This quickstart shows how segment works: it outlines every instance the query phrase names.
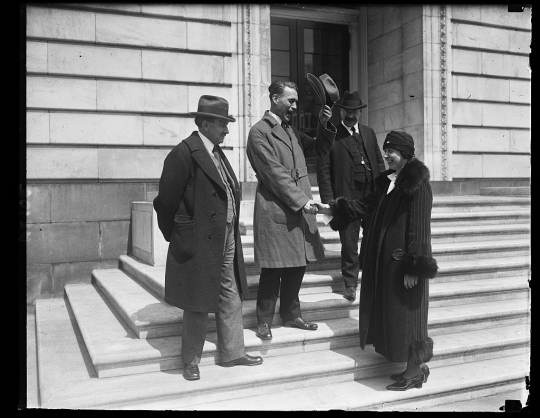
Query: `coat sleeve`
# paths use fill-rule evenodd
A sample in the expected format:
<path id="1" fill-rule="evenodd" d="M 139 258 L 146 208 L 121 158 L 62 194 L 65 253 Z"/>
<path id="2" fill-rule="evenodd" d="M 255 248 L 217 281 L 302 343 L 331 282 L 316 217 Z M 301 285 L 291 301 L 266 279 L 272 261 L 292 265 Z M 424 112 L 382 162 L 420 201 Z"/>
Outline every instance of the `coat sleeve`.
<path id="1" fill-rule="evenodd" d="M 327 156 L 317 158 L 317 179 L 319 190 L 319 192 L 322 203 L 327 203 L 331 200 L 335 198 L 331 185 L 331 154 L 325 155 Z"/>
<path id="2" fill-rule="evenodd" d="M 259 181 L 278 199 L 295 212 L 303 208 L 310 199 L 296 184 L 290 175 L 290 170 L 286 170 L 279 160 L 265 133 L 256 127 L 253 127 L 250 131 L 246 148 L 246 152 L 251 165 L 255 172 Z"/>
<path id="3" fill-rule="evenodd" d="M 315 139 L 294 129 L 295 133 L 300 140 L 304 152 L 305 158 L 320 157 L 327 155 L 333 147 L 337 130 L 335 126 L 329 122 L 327 123 L 327 127 L 324 127 L 319 121 L 317 131 L 317 138 Z"/>
<path id="4" fill-rule="evenodd" d="M 158 225 L 166 241 L 169 242 L 172 235 L 175 215 L 178 209 L 190 178 L 190 171 L 191 161 L 187 160 L 191 156 L 186 156 L 184 150 L 179 146 L 173 149 L 167 156 L 165 160 L 161 177 L 159 183 L 159 192 L 153 202 L 157 215 Z"/>
<path id="5" fill-rule="evenodd" d="M 375 191 L 370 193 L 363 198 L 355 200 L 351 200 L 344 197 L 339 197 L 335 200 L 331 200 L 329 203 L 331 211 L 333 217 L 330 223 L 331 228 L 334 230 L 341 230 L 347 227 L 350 223 L 363 218 L 368 215 L 374 212 L 381 196 L 381 192 Z"/>
<path id="6" fill-rule="evenodd" d="M 424 180 L 421 186 L 412 198 L 410 207 L 408 233 L 407 240 L 407 250 L 403 256 L 402 262 L 403 273 L 416 276 L 420 278 L 431 278 L 435 277 L 438 267 L 436 261 L 432 256 L 431 237 L 431 214 L 433 198 L 432 193 L 431 186 L 428 180 Z"/>

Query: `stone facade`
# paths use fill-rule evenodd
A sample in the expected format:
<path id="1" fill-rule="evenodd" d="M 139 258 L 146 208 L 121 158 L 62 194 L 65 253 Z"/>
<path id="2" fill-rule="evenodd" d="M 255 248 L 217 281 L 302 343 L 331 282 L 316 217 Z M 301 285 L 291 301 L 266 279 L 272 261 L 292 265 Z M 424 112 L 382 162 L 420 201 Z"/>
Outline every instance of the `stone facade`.
<path id="1" fill-rule="evenodd" d="M 359 90 L 368 106 L 361 119 L 375 130 L 380 144 L 389 130 L 406 130 L 415 137 L 418 156 L 431 168 L 433 178 L 441 190 L 456 190 L 449 180 L 512 179 L 518 181 L 530 177 L 530 75 L 527 69 L 531 29 L 530 10 L 510 16 L 503 6 L 359 6 L 357 10 L 312 6 L 300 9 L 294 6 L 193 4 L 131 4 L 66 3 L 28 5 L 26 9 L 27 113 L 27 303 L 32 303 L 39 297 L 62 296 L 64 283 L 90 281 L 92 269 L 117 266 L 117 257 L 131 249 L 131 203 L 148 200 L 155 194 L 164 159 L 170 149 L 197 128 L 188 113 L 196 110 L 199 96 L 212 93 L 226 98 L 238 122 L 229 124 L 230 132 L 223 147 L 245 191 L 253 191 L 255 179 L 244 152 L 249 130 L 269 106 L 267 88 L 271 80 L 270 16 L 274 16 L 348 24 L 351 36 L 350 69 L 350 90 Z M 244 195 L 243 208 L 250 208 L 248 193 Z M 474 190 L 459 183 L 458 190 Z"/>

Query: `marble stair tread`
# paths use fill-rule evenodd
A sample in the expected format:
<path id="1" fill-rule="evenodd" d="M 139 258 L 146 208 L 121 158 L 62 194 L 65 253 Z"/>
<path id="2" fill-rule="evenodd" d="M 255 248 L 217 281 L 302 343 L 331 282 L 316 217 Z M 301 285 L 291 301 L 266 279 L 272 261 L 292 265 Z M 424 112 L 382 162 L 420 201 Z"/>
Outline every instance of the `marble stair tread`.
<path id="1" fill-rule="evenodd" d="M 464 211 L 432 211 L 432 221 L 454 220 L 467 219 L 484 218 L 497 220 L 501 218 L 507 218 L 511 219 L 516 217 L 523 218 L 530 218 L 530 208 L 522 208 L 520 207 L 512 210 L 486 210 Z M 241 217 L 239 223 L 249 229 L 253 228 L 253 217 Z M 318 227 L 325 227 L 328 226 L 324 223 L 322 215 L 316 215 Z"/>
<path id="2" fill-rule="evenodd" d="M 180 331 L 179 324 L 182 317 L 182 310 L 171 306 L 147 292 L 144 287 L 119 270 L 95 270 L 94 274 L 98 286 L 109 298 L 120 314 L 141 337 L 146 337 L 146 333 L 151 331 L 153 337 L 160 333 L 164 335 L 177 335 Z M 454 298 L 458 299 L 463 295 L 487 293 L 493 293 L 518 289 L 527 289 L 527 282 L 525 277 L 519 276 L 515 278 L 504 278 L 446 283 L 434 283 L 431 289 L 434 298 Z M 353 303 L 344 299 L 342 293 L 301 293 L 300 298 L 305 318 L 311 320 L 319 320 L 331 310 L 336 316 L 336 311 L 343 310 L 342 316 L 349 316 L 351 309 L 358 309 L 360 288 L 357 288 L 357 298 Z M 243 305 L 244 324 L 248 326 L 254 322 L 256 300 L 244 300 Z M 278 318 L 279 300 L 276 309 L 276 319 Z M 313 276 L 309 275 L 308 280 L 314 280 Z M 324 280 L 324 275 L 319 278 Z M 209 326 L 214 326 L 212 321 Z"/>
<path id="3" fill-rule="evenodd" d="M 432 239 L 435 239 L 439 237 L 450 236 L 487 235 L 498 235 L 514 233 L 521 233 L 525 234 L 530 232 L 530 224 L 509 224 L 507 225 L 488 225 L 466 226 L 442 227 L 433 227 L 431 231 Z M 320 234 L 323 243 L 330 242 L 340 242 L 339 233 L 338 231 L 322 231 Z M 254 243 L 254 239 L 253 235 L 241 235 L 242 246 L 253 247 Z M 360 236 L 359 243 L 361 240 Z"/>
<path id="4" fill-rule="evenodd" d="M 462 275 L 476 272 L 485 275 L 491 271 L 488 277 L 507 276 L 512 269 L 528 269 L 530 262 L 530 256 L 515 256 L 511 257 L 467 260 L 439 261 L 438 276 L 432 282 L 448 281 L 450 279 L 460 279 Z M 120 257 L 120 268 L 152 291 L 156 295 L 163 299 L 164 293 L 164 286 L 165 266 L 151 266 L 130 256 L 124 255 Z M 334 289 L 341 289 L 342 281 L 340 269 L 307 272 L 304 277 L 301 290 L 313 286 L 329 286 Z M 258 274 L 247 275 L 248 286 L 250 287 L 252 296 L 256 296 L 259 278 Z M 361 271 L 358 278 L 361 279 Z"/>
<path id="5" fill-rule="evenodd" d="M 529 361 L 525 355 L 504 358 L 505 366 L 502 370 L 500 364 L 501 359 L 492 359 L 450 366 L 431 367 L 428 382 L 419 390 L 411 389 L 404 392 L 386 390 L 386 386 L 391 382 L 387 376 L 379 376 L 367 379 L 326 384 L 312 387 L 294 388 L 282 392 L 255 395 L 246 397 L 193 405 L 186 407 L 181 400 L 162 401 L 139 406 L 140 409 L 151 410 L 239 410 L 266 410 L 295 411 L 318 410 L 324 411 L 335 410 L 402 411 L 406 404 L 418 405 L 419 400 L 425 405 L 433 406 L 449 400 L 455 401 L 469 399 L 474 391 L 485 392 L 486 387 L 492 386 L 490 394 L 500 393 L 513 383 L 512 387 L 524 384 L 525 377 L 528 373 Z"/>
<path id="6" fill-rule="evenodd" d="M 136 334 L 116 312 L 114 307 L 90 284 L 66 285 L 66 293 L 94 366 L 102 376 L 124 373 L 121 369 L 126 369 L 131 373 L 153 371 L 161 369 L 181 367 L 179 353 L 181 338 L 177 335 L 143 339 L 139 339 Z M 324 341 L 331 341 L 336 345 L 335 338 L 340 337 L 353 337 L 358 331 L 358 319 L 354 316 L 336 319 L 321 319 L 316 321 L 321 328 L 314 332 L 279 326 L 273 327 L 274 340 L 262 341 L 256 337 L 254 328 L 244 330 L 245 345 L 248 351 L 259 349 L 265 351 L 292 344 L 297 350 L 304 351 L 309 344 L 319 344 L 318 350 L 325 347 L 320 345 Z M 496 303 L 469 304 L 456 307 L 431 308 L 429 316 L 429 325 L 431 330 L 433 323 L 438 329 L 437 338 L 441 338 L 446 323 L 454 326 L 483 320 L 482 329 L 487 327 L 491 318 L 502 318 L 506 316 L 527 315 L 527 299 L 503 301 Z M 203 352 L 207 361 L 213 362 L 217 355 L 216 350 L 217 336 L 215 332 L 209 331 Z M 154 316 L 144 322 L 160 323 L 162 318 Z M 152 314 L 160 313 L 157 308 Z M 182 310 L 177 309 L 179 316 Z M 521 321 L 523 326 L 528 323 Z M 327 342 L 325 346 L 332 346 Z"/>
<path id="7" fill-rule="evenodd" d="M 242 367 L 224 368 L 212 363 L 201 367 L 201 380 L 194 382 L 184 381 L 179 370 L 122 376 L 106 379 L 98 379 L 93 372 L 84 351 L 80 350 L 76 328 L 69 326 L 70 322 L 68 311 L 63 299 L 37 301 L 38 349 L 40 353 L 41 381 L 46 397 L 42 399 L 42 408 L 117 408 L 133 407 L 158 400 L 175 399 L 185 406 L 260 393 L 261 386 L 265 386 L 265 394 L 271 389 L 297 389 L 305 386 L 350 381 L 356 378 L 370 378 L 374 377 L 373 367 L 378 368 L 388 381 L 387 375 L 401 371 L 402 364 L 389 363 L 369 346 L 363 351 L 356 347 L 352 347 L 265 358 L 263 365 L 247 369 Z M 487 338 L 470 333 L 472 341 L 484 342 Z M 54 348 L 60 348 L 71 355 L 60 358 Z M 435 348 L 446 345 L 438 336 Z M 50 378 L 51 374 L 58 378 Z M 472 368 L 475 363 L 469 363 Z"/>

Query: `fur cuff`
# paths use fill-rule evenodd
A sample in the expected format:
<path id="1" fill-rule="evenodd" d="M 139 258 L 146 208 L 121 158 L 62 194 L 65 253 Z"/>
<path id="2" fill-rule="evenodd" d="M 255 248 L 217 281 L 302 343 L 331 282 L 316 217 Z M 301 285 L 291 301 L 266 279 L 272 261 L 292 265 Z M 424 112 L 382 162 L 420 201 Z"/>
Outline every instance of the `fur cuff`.
<path id="1" fill-rule="evenodd" d="M 410 254 L 404 253 L 402 260 L 402 265 L 403 273 L 419 277 L 420 278 L 433 278 L 436 276 L 438 269 L 437 263 L 435 259 L 431 257 L 423 256 L 415 256 Z"/>
<path id="2" fill-rule="evenodd" d="M 409 361 L 414 364 L 420 364 L 429 362 L 433 356 L 433 341 L 429 336 L 426 340 L 416 341 L 410 344 L 409 349 Z"/>
<path id="3" fill-rule="evenodd" d="M 329 224 L 332 229 L 336 231 L 344 229 L 351 223 L 351 214 L 352 208 L 350 202 L 346 198 L 342 197 L 338 197 L 337 200 L 331 200 L 327 203 L 331 206 L 330 207 L 333 218 Z"/>

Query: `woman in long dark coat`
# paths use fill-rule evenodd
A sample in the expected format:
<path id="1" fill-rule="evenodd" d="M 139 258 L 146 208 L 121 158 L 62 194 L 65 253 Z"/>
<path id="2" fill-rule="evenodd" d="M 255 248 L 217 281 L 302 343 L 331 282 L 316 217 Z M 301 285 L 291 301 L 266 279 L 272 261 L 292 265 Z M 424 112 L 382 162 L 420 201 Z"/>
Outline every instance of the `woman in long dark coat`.
<path id="1" fill-rule="evenodd" d="M 430 371 L 426 364 L 433 356 L 433 341 L 428 336 L 429 279 L 436 275 L 437 265 L 432 256 L 430 223 L 433 196 L 429 180 L 429 171 L 425 165 L 414 157 L 414 142 L 412 136 L 404 132 L 391 131 L 387 136 L 383 145 L 384 157 L 391 168 L 376 178 L 377 190 L 360 200 L 350 200 L 340 197 L 326 205 L 320 205 L 320 212 L 333 215 L 330 225 L 334 230 L 343 229 L 351 222 L 373 213 L 363 264 L 360 300 L 360 345 L 363 350 L 369 335 L 373 340 L 374 350 L 393 362 L 407 362 L 407 368 L 403 373 L 390 376 L 396 382 L 386 387 L 390 390 L 406 390 L 412 387 L 420 388 L 427 380 Z"/>

